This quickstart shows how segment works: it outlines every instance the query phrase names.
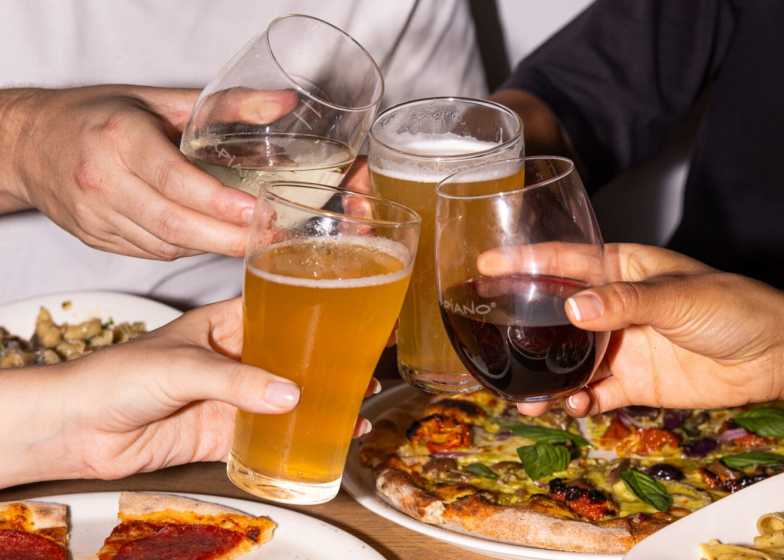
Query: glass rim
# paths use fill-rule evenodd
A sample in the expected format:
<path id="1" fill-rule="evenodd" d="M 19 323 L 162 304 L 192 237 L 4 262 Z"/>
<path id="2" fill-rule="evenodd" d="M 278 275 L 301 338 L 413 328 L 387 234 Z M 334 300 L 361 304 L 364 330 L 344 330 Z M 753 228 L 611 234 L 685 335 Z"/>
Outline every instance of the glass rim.
<path id="1" fill-rule="evenodd" d="M 260 198 L 272 199 L 276 202 L 295 209 L 313 213 L 314 215 L 330 217 L 343 222 L 391 228 L 400 228 L 420 225 L 422 221 L 420 215 L 414 210 L 404 205 L 375 195 L 343 189 L 333 187 L 316 183 L 311 183 L 300 181 L 283 181 L 267 182 L 262 188 Z M 328 191 L 336 195 L 350 195 L 360 197 L 381 205 L 395 208 L 410 216 L 407 220 L 395 221 L 358 217 L 298 202 L 269 190 L 275 187 L 292 187 L 300 189 L 306 188 L 316 190 Z"/>
<path id="2" fill-rule="evenodd" d="M 295 13 L 275 18 L 269 23 L 265 35 L 266 43 L 273 61 L 282 74 L 294 87 L 297 91 L 319 103 L 338 110 L 349 112 L 360 112 L 369 110 L 378 105 L 382 100 L 385 90 L 383 74 L 375 60 L 365 48 L 352 36 L 335 25 L 320 18 L 304 14 Z M 276 55 L 270 40 L 270 32 L 276 24 L 289 19 L 308 19 L 330 27 L 349 40 L 364 54 L 371 63 L 380 84 L 378 93 L 371 103 L 361 106 L 349 107 L 330 102 L 306 90 L 298 82 L 283 66 Z"/>
<path id="3" fill-rule="evenodd" d="M 511 109 L 499 103 L 482 99 L 457 96 L 434 96 L 402 102 L 387 108 L 377 116 L 370 128 L 369 137 L 386 149 L 404 156 L 425 160 L 433 160 L 460 161 L 483 157 L 489 154 L 511 146 L 517 141 L 522 139 L 523 131 L 523 122 L 519 115 Z M 513 136 L 508 140 L 485 150 L 463 154 L 455 154 L 445 155 L 414 153 L 392 146 L 378 138 L 375 132 L 376 126 L 384 116 L 407 107 L 433 102 L 434 101 L 449 101 L 475 105 L 494 109 L 513 117 L 516 126 Z"/>
<path id="4" fill-rule="evenodd" d="M 563 179 L 577 169 L 573 160 L 562 156 L 544 155 L 513 158 L 484 163 L 468 169 L 464 169 L 453 173 L 446 177 L 437 184 L 435 190 L 438 197 L 455 200 L 478 200 L 512 196 L 545 187 Z M 488 167 L 518 162 L 524 163 L 530 160 L 555 160 L 567 163 L 567 169 L 551 177 L 529 185 L 525 184 L 520 188 L 508 191 L 500 191 L 488 194 L 472 195 L 447 194 L 442 190 L 454 183 L 453 179 L 461 174 L 474 173 Z"/>

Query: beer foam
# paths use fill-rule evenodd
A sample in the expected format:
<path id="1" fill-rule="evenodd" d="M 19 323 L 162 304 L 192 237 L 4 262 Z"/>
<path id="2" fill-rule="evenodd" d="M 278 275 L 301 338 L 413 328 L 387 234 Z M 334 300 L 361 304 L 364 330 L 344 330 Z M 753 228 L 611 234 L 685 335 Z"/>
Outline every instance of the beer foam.
<path id="1" fill-rule="evenodd" d="M 377 161 L 371 161 L 370 167 L 372 171 L 396 179 L 414 182 L 437 183 L 453 173 L 462 169 L 466 166 L 456 161 L 453 166 L 445 165 L 438 157 L 469 156 L 497 148 L 499 144 L 495 142 L 484 141 L 451 133 L 445 134 L 419 134 L 405 133 L 399 135 L 400 141 L 396 144 L 395 148 L 426 159 L 418 159 L 402 154 L 393 153 L 382 148 L 378 151 L 384 155 Z M 479 172 L 465 177 L 467 181 L 489 180 L 510 175 L 516 169 Z M 519 154 L 503 150 L 480 163 L 517 157 Z"/>
<path id="2" fill-rule="evenodd" d="M 384 238 L 375 238 L 351 235 L 327 239 L 309 238 L 292 240 L 270 246 L 268 250 L 272 250 L 291 245 L 295 245 L 303 243 L 320 243 L 334 245 L 357 245 L 392 256 L 406 264 L 401 270 L 387 274 L 348 279 L 310 279 L 270 273 L 248 264 L 247 269 L 253 274 L 271 282 L 295 286 L 326 289 L 331 288 L 355 288 L 366 287 L 394 282 L 410 274 L 413 263 L 410 252 L 403 244 Z"/>

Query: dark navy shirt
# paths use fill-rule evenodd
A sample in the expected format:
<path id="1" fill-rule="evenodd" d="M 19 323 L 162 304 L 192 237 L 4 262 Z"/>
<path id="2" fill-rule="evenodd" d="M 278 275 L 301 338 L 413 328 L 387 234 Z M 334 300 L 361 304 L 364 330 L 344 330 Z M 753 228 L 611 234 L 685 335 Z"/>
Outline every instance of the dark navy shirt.
<path id="1" fill-rule="evenodd" d="M 700 106 L 701 112 L 685 190 L 683 219 L 669 246 L 721 269 L 746 274 L 784 289 L 784 0 L 599 0 L 519 64 L 504 88 L 526 89 L 546 102 L 559 117 L 589 175 L 584 178 L 589 189 L 601 186 L 625 169 L 657 154 L 673 130 Z"/>

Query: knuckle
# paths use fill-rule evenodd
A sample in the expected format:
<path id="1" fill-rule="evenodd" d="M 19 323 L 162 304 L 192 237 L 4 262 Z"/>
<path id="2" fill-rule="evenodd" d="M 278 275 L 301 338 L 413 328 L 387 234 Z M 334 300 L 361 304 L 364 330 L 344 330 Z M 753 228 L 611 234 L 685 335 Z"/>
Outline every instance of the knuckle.
<path id="1" fill-rule="evenodd" d="M 98 166 L 92 158 L 82 157 L 75 166 L 73 178 L 75 183 L 80 190 L 86 193 L 96 193 L 101 192 L 104 188 L 105 182 L 105 178 Z"/>
<path id="2" fill-rule="evenodd" d="M 641 298 L 640 288 L 635 283 L 625 282 L 611 284 L 609 302 L 611 310 L 616 313 L 625 314 L 637 309 L 639 306 Z"/>
<path id="3" fill-rule="evenodd" d="M 156 248 L 154 253 L 159 260 L 171 262 L 181 256 L 182 256 L 183 252 L 180 248 L 172 245 L 168 243 L 162 243 Z"/>
<path id="4" fill-rule="evenodd" d="M 119 141 L 125 136 L 124 132 L 125 132 L 131 115 L 124 111 L 113 111 L 107 118 L 100 129 L 101 136 L 112 141 Z"/>
<path id="5" fill-rule="evenodd" d="M 177 212 L 170 208 L 162 212 L 159 217 L 158 236 L 165 241 L 172 242 L 178 240 L 183 233 L 184 225 L 183 219 Z"/>

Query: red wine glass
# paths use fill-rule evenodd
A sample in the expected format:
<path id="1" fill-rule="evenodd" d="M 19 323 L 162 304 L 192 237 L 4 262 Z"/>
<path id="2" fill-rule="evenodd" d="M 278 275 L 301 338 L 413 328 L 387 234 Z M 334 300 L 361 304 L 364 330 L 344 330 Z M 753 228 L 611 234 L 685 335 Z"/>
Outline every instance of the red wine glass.
<path id="1" fill-rule="evenodd" d="M 564 304 L 575 293 L 606 281 L 602 238 L 591 204 L 573 162 L 566 158 L 541 156 L 504 160 L 474 167 L 449 176 L 437 185 L 436 272 L 441 315 L 452 345 L 469 372 L 486 387 L 509 401 L 531 402 L 563 398 L 585 386 L 591 379 L 606 350 L 610 333 L 584 331 L 569 323 Z"/>

